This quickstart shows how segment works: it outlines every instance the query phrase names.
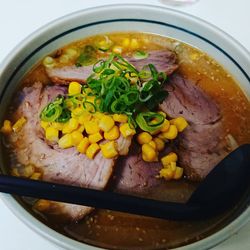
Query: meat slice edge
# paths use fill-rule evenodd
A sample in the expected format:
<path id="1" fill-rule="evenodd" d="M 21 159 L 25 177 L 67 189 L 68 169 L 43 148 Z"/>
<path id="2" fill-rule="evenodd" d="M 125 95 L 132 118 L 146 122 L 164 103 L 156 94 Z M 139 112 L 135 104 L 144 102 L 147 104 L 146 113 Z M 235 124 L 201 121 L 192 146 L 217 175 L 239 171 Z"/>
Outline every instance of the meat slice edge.
<path id="1" fill-rule="evenodd" d="M 65 95 L 65 87 L 56 86 L 43 88 L 41 83 L 36 83 L 31 87 L 26 87 L 21 95 L 23 100 L 14 115 L 15 120 L 22 116 L 26 117 L 27 121 L 19 133 L 13 133 L 9 138 L 11 144 L 17 161 L 25 165 L 32 164 L 42 170 L 43 174 L 43 180 L 65 184 L 98 189 L 104 189 L 112 173 L 115 161 L 114 159 L 105 159 L 100 151 L 93 160 L 88 159 L 85 155 L 77 152 L 75 148 L 61 149 L 54 145 L 50 145 L 45 141 L 42 129 L 41 130 L 39 115 L 44 106 L 46 105 L 58 95 Z M 68 204 L 64 203 L 60 203 L 60 212 L 67 215 L 72 220 L 78 220 L 91 211 L 91 208 L 87 207 Z M 118 138 L 117 143 L 129 148 L 132 139 Z M 126 153 L 126 151 L 123 150 L 119 153 Z"/>
<path id="2" fill-rule="evenodd" d="M 125 58 L 139 70 L 140 70 L 146 65 L 150 64 L 154 64 L 156 68 L 159 72 L 164 72 L 168 75 L 172 74 L 178 67 L 177 60 L 175 53 L 169 50 L 164 50 L 160 51 L 150 51 L 148 57 L 144 59 L 136 59 L 129 57 Z M 81 83 L 84 83 L 88 77 L 92 72 L 93 64 L 88 66 L 79 67 L 73 66 L 68 66 L 52 68 L 46 68 L 46 71 L 51 81 L 57 84 L 67 84 L 72 81 L 77 81 Z"/>

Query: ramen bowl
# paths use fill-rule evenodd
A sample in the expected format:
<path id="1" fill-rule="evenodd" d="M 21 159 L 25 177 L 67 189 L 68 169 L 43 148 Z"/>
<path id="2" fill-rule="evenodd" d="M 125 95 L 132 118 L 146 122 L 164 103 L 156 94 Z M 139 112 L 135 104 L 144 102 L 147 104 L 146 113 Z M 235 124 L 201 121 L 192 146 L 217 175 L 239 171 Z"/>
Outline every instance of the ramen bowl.
<path id="1" fill-rule="evenodd" d="M 199 49 L 205 52 L 213 58 L 229 72 L 238 83 L 248 98 L 250 98 L 250 77 L 249 73 L 250 65 L 250 57 L 248 52 L 237 41 L 214 26 L 202 20 L 187 14 L 177 11 L 169 9 L 146 5 L 111 5 L 79 11 L 56 20 L 43 27 L 32 34 L 19 44 L 3 61 L 0 68 L 0 99 L 1 111 L 5 110 L 9 103 L 14 90 L 17 88 L 21 78 L 35 65 L 45 56 L 51 53 L 57 49 L 77 40 L 87 37 L 105 33 L 116 32 L 138 32 L 151 33 L 176 39 Z M 75 240 L 68 237 L 55 231 L 40 221 L 29 212 L 16 197 L 5 194 L 1 194 L 1 198 L 13 213 L 28 226 L 41 235 L 49 241 L 64 249 L 74 250 L 81 249 L 98 249 L 98 248 Z M 217 229 L 210 235 L 202 239 L 184 246 L 178 247 L 178 249 L 208 249 L 218 244 L 239 230 L 245 224 L 249 221 L 249 209 L 246 199 L 242 199 L 235 213 L 222 227 Z M 1 172 L 5 173 L 3 155 L 1 152 Z M 2 122 L 4 113 L 5 112 L 1 112 L 0 117 Z"/>

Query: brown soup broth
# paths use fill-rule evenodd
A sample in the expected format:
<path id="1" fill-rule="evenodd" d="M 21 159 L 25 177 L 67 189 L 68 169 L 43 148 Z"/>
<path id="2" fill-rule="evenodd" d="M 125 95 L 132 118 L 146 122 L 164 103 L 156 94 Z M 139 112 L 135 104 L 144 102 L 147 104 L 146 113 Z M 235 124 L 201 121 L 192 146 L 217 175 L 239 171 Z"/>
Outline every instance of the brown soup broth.
<path id="1" fill-rule="evenodd" d="M 79 222 L 67 224 L 61 222 L 62 218 L 55 216 L 47 216 L 31 209 L 35 200 L 29 199 L 22 199 L 20 202 L 37 218 L 52 228 L 74 239 L 93 245 L 110 249 L 161 249 L 172 248 L 194 242 L 214 233 L 226 225 L 236 217 L 245 209 L 244 204 L 239 205 L 219 216 L 209 219 L 201 221 L 185 221 L 179 222 L 156 219 L 105 210 L 96 210 Z M 229 73 L 213 59 L 206 54 L 195 48 L 176 40 L 151 34 L 135 33 L 113 33 L 107 35 L 111 41 L 120 46 L 125 38 L 136 39 L 139 43 L 138 50 L 159 50 L 167 48 L 175 51 L 178 58 L 179 67 L 178 71 L 187 78 L 192 80 L 215 100 L 221 110 L 223 117 L 224 134 L 220 136 L 223 138 L 228 134 L 232 135 L 238 144 L 250 143 L 250 103 L 238 85 Z M 157 195 L 157 187 L 146 197 L 154 196 L 160 199 L 181 202 L 185 202 L 196 187 L 198 183 L 195 183 L 184 179 L 180 181 L 162 182 L 159 191 L 164 187 L 165 192 Z M 44 67 L 41 63 L 36 66 L 26 75 L 22 81 L 22 86 L 32 85 L 36 81 L 40 81 L 45 84 L 49 84 L 50 81 L 45 72 Z M 53 56 L 57 57 L 65 50 L 70 47 L 81 48 L 89 44 L 95 44 L 102 36 L 95 36 L 78 41 L 56 51 Z M 133 51 L 129 48 L 124 50 L 123 55 L 130 56 Z"/>

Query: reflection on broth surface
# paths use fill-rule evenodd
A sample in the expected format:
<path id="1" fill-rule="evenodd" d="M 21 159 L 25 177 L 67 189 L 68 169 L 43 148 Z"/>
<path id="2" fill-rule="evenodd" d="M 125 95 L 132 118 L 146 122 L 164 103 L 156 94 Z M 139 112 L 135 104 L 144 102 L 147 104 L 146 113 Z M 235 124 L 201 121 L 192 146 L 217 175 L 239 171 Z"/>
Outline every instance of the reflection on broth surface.
<path id="1" fill-rule="evenodd" d="M 78 41 L 56 51 L 33 68 L 22 80 L 22 89 L 26 87 L 22 94 L 18 93 L 18 112 L 12 106 L 6 116 L 13 124 L 18 128 L 11 135 L 4 130 L 9 141 L 6 160 L 11 167 L 8 171 L 12 174 L 23 177 L 91 187 L 101 189 L 106 188 L 113 191 L 173 202 L 186 202 L 199 183 L 218 161 L 238 145 L 250 142 L 250 103 L 231 75 L 227 72 L 215 61 L 202 51 L 176 40 L 151 34 L 137 33 L 114 33 L 92 37 Z M 24 198 L 20 202 L 40 220 L 56 230 L 74 239 L 109 249 L 154 249 L 173 248 L 199 240 L 215 232 L 231 221 L 245 207 L 239 205 L 222 215 L 202 221 L 168 221 L 97 209 L 93 211 L 89 208 L 82 210 L 77 206 L 69 207 L 51 202 Z M 55 98 L 60 95 L 58 102 L 64 102 L 63 110 L 70 110 L 71 119 L 75 118 L 71 107 L 67 106 L 71 95 L 78 101 L 76 97 L 78 87 L 83 88 L 79 83 L 87 82 L 90 90 L 105 93 L 105 87 L 97 88 L 104 70 L 108 72 L 105 79 L 112 76 L 111 84 L 118 79 L 117 73 L 125 71 L 123 77 L 129 80 L 129 93 L 136 94 L 127 100 L 134 104 L 139 90 L 140 99 L 133 107 L 127 102 L 115 106 L 117 100 L 123 99 L 116 92 L 112 92 L 114 100 L 106 105 L 109 88 L 103 101 L 100 96 L 92 101 L 97 94 L 93 92 L 82 101 L 93 119 L 94 113 L 100 116 L 96 118 L 100 124 L 105 120 L 102 130 L 89 132 L 85 120 L 70 131 L 70 126 L 62 128 L 59 119 L 67 119 L 66 115 L 57 117 L 57 120 L 45 120 L 55 115 L 55 111 L 48 110 L 42 123 L 25 116 L 24 124 L 19 127 L 15 123 L 20 117 L 19 113 L 27 108 L 39 114 L 47 111 L 43 108 L 52 101 L 55 107 Z M 105 130 L 110 124 L 99 113 L 126 113 L 138 125 L 137 132 L 128 126 L 124 132 L 121 127 L 129 121 L 121 121 L 121 116 L 113 121 L 109 129 Z M 161 109 L 167 117 L 169 128 L 163 131 L 163 124 L 156 124 L 161 117 L 154 114 L 154 119 L 147 121 L 147 126 L 141 124 L 135 115 L 145 112 L 157 112 Z M 163 92 L 167 90 L 163 105 L 158 99 L 157 106 L 149 107 L 156 103 L 148 96 L 144 97 L 143 88 L 152 79 L 167 85 L 160 90 L 152 83 L 148 91 L 160 99 Z M 100 59 L 109 60 L 111 52 L 122 55 L 112 58 L 114 66 L 118 61 L 120 70 L 112 66 L 106 67 L 103 61 L 96 63 Z M 173 150 L 178 156 L 177 162 L 172 160 L 167 165 L 159 160 Z M 40 127 L 26 136 L 18 137 L 19 131 L 24 131 L 32 120 L 35 127 Z M 80 165 L 74 168 L 78 161 L 87 163 L 91 166 L 79 174 Z M 145 63 L 154 65 L 158 72 L 156 80 L 150 67 L 143 67 Z M 173 137 L 168 133 L 170 126 L 177 128 L 178 136 Z M 63 138 L 77 130 L 78 137 L 70 137 L 71 143 Z M 153 155 L 151 160 L 148 149 L 144 151 L 144 145 L 149 143 Z M 86 148 L 95 144 L 96 152 L 92 154 Z M 149 136 L 138 139 L 138 129 Z M 66 86 L 72 81 L 79 82 L 67 90 Z M 180 116 L 186 119 L 180 124 L 174 119 Z M 89 175 L 90 171 L 97 171 L 99 178 Z M 53 160 L 59 154 L 70 157 Z M 111 142 L 106 150 L 103 146 L 106 141 Z M 94 64 L 95 74 L 92 79 L 88 78 L 92 73 Z M 88 137 L 87 147 L 81 140 Z M 139 103 L 143 99 L 149 98 L 150 102 Z M 167 79 L 162 80 L 165 76 L 159 72 L 167 72 Z M 141 75 L 152 74 L 145 80 Z M 33 134 L 39 139 L 30 141 Z M 69 90 L 69 97 L 61 100 L 62 96 L 66 96 Z M 113 112 L 119 108 L 127 111 Z M 24 107 L 19 104 L 26 99 Z M 159 138 L 164 148 L 160 149 Z M 127 136 L 123 135 L 129 131 L 132 133 Z M 93 122 L 89 130 L 96 126 Z M 72 156 L 80 160 L 74 162 Z M 183 125 L 187 120 L 189 126 Z M 176 107 L 173 101 L 176 96 Z M 56 126 L 48 123 L 56 122 Z M 102 171 L 98 172 L 104 164 Z M 51 131 L 46 130 L 51 126 Z M 73 162 L 70 168 L 69 162 Z M 119 154 L 119 159 L 115 161 Z"/>

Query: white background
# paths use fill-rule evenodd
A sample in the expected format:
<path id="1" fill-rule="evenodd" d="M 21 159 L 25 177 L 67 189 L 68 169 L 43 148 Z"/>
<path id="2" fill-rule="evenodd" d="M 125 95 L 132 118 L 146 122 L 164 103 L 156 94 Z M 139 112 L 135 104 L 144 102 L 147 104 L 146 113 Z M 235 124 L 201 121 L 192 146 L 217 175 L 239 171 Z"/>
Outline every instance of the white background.
<path id="1" fill-rule="evenodd" d="M 164 6 L 161 1 L 151 0 L 136 0 L 134 1 L 112 0 L 41 0 L 0 0 L 0 63 L 8 53 L 23 39 L 38 28 L 55 19 L 71 12 L 100 5 L 119 3 L 144 3 Z M 181 7 L 172 7 L 202 18 L 214 24 L 235 38 L 250 51 L 250 34 L 249 30 L 250 22 L 250 0 L 201 0 L 194 5 Z M 12 214 L 0 199 L 0 250 L 59 250 L 56 247 L 33 232 L 21 222 Z M 224 250 L 228 249 L 235 250 L 245 250 L 250 249 L 250 222 L 241 231 L 212 250 Z"/>

